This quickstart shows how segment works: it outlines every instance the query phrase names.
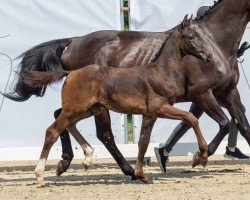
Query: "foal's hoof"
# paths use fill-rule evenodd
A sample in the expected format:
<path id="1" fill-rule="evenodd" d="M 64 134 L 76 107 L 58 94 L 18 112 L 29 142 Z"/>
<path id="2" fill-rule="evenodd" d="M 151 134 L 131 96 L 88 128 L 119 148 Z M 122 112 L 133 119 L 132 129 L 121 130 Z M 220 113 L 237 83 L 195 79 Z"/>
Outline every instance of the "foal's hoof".
<path id="1" fill-rule="evenodd" d="M 37 188 L 44 188 L 45 186 L 45 182 L 42 182 L 37 184 Z"/>
<path id="2" fill-rule="evenodd" d="M 83 161 L 82 164 L 84 168 L 84 170 L 88 170 L 88 169 L 90 165 L 91 164 L 85 161 Z"/>
<path id="3" fill-rule="evenodd" d="M 193 158 L 193 162 L 192 167 L 193 168 L 200 164 L 201 164 L 200 161 L 201 157 L 201 153 L 199 151 L 195 154 L 194 154 Z"/>
<path id="4" fill-rule="evenodd" d="M 206 166 L 208 161 L 207 158 L 207 157 L 201 155 L 201 152 L 198 151 L 195 155 L 194 153 L 193 160 L 192 168 L 193 166 L 193 168 L 200 164 L 204 167 Z"/>
<path id="5" fill-rule="evenodd" d="M 151 180 L 153 179 L 151 179 L 147 177 L 141 180 L 146 184 L 152 184 L 155 183 Z"/>
<path id="6" fill-rule="evenodd" d="M 207 164 L 208 160 L 207 159 L 202 157 L 200 161 L 201 165 L 205 168 Z"/>
<path id="7" fill-rule="evenodd" d="M 37 183 L 37 188 L 40 188 L 45 187 L 45 184 L 43 175 L 43 171 L 39 170 L 36 170 L 35 173 L 36 179 L 37 177 L 37 181 L 38 185 Z"/>
<path id="8" fill-rule="evenodd" d="M 137 178 L 146 184 L 153 184 L 153 183 L 152 179 L 151 179 L 146 176 L 142 177 L 137 177 Z"/>
<path id="9" fill-rule="evenodd" d="M 146 184 L 153 184 L 153 180 L 148 178 L 146 178 L 148 179 L 143 182 Z"/>
<path id="10" fill-rule="evenodd" d="M 60 160 L 57 167 L 56 174 L 58 176 L 59 176 L 65 172 L 66 172 L 70 165 L 71 161 L 67 160 Z"/>

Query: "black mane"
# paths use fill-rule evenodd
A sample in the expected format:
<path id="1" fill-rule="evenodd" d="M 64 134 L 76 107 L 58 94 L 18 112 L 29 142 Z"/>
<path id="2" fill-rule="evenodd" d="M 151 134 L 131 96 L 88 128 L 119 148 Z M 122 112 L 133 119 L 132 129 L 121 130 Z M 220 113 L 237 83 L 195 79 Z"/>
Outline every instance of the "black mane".
<path id="1" fill-rule="evenodd" d="M 206 11 L 205 14 L 201 15 L 203 16 L 197 17 L 196 17 L 194 21 L 197 21 L 202 19 L 211 12 L 211 10 L 223 1 L 224 0 L 216 0 L 218 1 L 214 1 L 214 5 L 210 6 L 209 5 L 209 10 Z"/>

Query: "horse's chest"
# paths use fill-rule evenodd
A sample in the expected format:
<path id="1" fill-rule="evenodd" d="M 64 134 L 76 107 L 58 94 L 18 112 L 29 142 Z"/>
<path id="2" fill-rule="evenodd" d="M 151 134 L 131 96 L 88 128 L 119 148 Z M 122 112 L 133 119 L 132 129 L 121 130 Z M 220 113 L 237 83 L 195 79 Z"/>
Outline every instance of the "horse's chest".
<path id="1" fill-rule="evenodd" d="M 224 90 L 225 88 L 232 87 L 236 85 L 238 81 L 238 74 L 234 71 L 228 70 L 224 70 L 226 71 L 217 71 L 216 76 L 214 83 L 214 89 L 219 90 Z"/>

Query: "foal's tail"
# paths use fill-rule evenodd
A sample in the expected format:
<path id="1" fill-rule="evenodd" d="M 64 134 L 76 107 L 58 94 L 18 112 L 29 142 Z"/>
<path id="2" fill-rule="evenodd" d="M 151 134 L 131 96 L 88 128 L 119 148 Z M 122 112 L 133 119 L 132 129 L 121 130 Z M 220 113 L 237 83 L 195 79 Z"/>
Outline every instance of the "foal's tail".
<path id="1" fill-rule="evenodd" d="M 63 70 L 56 70 L 47 72 L 33 71 L 32 71 L 25 69 L 20 75 L 21 78 L 26 85 L 30 87 L 36 88 L 40 88 L 45 87 L 49 85 L 57 82 L 61 80 L 64 76 L 69 76 L 67 75 L 71 72 Z"/>

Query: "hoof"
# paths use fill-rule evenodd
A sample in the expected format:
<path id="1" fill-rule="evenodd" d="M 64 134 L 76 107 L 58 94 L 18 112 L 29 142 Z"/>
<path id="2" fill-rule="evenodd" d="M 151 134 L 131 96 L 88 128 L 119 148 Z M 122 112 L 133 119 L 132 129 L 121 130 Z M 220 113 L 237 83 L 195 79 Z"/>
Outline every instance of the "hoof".
<path id="1" fill-rule="evenodd" d="M 45 182 L 44 181 L 42 182 L 37 184 L 37 188 L 44 188 L 45 186 Z"/>
<path id="2" fill-rule="evenodd" d="M 82 164 L 85 170 L 89 170 L 88 169 L 90 165 L 91 164 L 85 161 L 83 161 Z"/>
<path id="3" fill-rule="evenodd" d="M 135 177 L 146 184 L 153 184 L 153 181 L 149 178 L 143 174 L 144 175 L 138 175 Z"/>
<path id="4" fill-rule="evenodd" d="M 60 160 L 57 167 L 56 174 L 58 176 L 59 176 L 65 172 L 66 172 L 70 165 L 71 161 L 69 160 Z"/>
<path id="5" fill-rule="evenodd" d="M 43 171 L 37 170 L 36 172 L 35 170 L 35 175 L 37 179 L 38 184 L 37 185 L 38 189 L 39 188 L 45 187 L 45 184 L 43 175 Z"/>
<path id="6" fill-rule="evenodd" d="M 146 178 L 148 179 L 144 181 L 146 185 L 147 184 L 153 184 L 153 180 L 148 178 Z"/>
<path id="7" fill-rule="evenodd" d="M 196 167 L 196 166 L 201 164 L 203 167 L 206 167 L 208 161 L 207 157 L 203 156 L 200 155 L 202 154 L 198 151 L 195 155 L 194 153 L 193 160 L 192 168 L 193 166 L 193 168 Z"/>
<path id="8" fill-rule="evenodd" d="M 200 164 L 201 154 L 200 152 L 196 152 L 198 153 L 194 154 L 193 158 L 193 162 L 192 167 L 193 168 Z"/>
<path id="9" fill-rule="evenodd" d="M 201 158 L 201 162 L 200 160 L 201 165 L 205 168 L 207 164 L 208 160 L 204 158 Z"/>

